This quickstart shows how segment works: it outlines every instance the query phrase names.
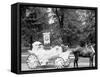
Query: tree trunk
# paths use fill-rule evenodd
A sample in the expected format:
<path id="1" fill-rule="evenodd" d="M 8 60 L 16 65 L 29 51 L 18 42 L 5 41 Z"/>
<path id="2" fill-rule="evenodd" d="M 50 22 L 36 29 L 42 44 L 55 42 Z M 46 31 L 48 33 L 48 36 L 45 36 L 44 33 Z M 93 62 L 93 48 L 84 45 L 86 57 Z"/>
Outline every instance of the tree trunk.
<path id="1" fill-rule="evenodd" d="M 60 23 L 59 21 L 60 25 L 60 32 L 61 30 L 60 34 L 61 32 L 62 43 L 64 43 L 64 39 L 63 30 L 64 26 L 63 28 L 64 22 L 63 23 L 64 19 L 64 15 L 63 10 L 61 10 L 62 12 L 61 18 L 60 19 Z"/>
<path id="2" fill-rule="evenodd" d="M 32 46 L 33 40 L 33 36 L 31 34 L 30 39 L 30 48 L 32 51 Z"/>
<path id="3" fill-rule="evenodd" d="M 64 22 L 63 23 L 64 19 L 64 10 L 62 9 L 60 9 L 61 14 L 60 16 L 56 7 L 56 16 L 57 16 L 60 28 L 60 32 L 62 41 L 62 43 L 64 43 L 63 39 L 64 40 L 63 32 L 63 28 Z"/>

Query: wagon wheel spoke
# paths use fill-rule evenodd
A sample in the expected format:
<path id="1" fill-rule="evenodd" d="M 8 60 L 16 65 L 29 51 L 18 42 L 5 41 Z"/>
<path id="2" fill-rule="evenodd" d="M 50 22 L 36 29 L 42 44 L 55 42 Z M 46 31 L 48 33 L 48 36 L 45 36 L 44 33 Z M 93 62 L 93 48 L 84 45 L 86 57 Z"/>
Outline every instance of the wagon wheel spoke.
<path id="1" fill-rule="evenodd" d="M 32 54 L 33 55 L 29 55 L 26 62 L 28 66 L 30 69 L 34 69 L 38 67 L 40 64 L 38 59 L 36 55 Z"/>
<path id="2" fill-rule="evenodd" d="M 56 68 L 63 68 L 65 64 L 65 62 L 63 58 L 59 57 L 55 60 L 55 64 Z"/>

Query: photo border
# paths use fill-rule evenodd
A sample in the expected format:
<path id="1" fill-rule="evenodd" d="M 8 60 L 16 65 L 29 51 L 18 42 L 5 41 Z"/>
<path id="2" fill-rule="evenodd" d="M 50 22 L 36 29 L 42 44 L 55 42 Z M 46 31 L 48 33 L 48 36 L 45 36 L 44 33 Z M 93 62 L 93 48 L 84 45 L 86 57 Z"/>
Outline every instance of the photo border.
<path id="1" fill-rule="evenodd" d="M 33 73 L 39 73 L 54 72 L 59 72 L 70 71 L 74 71 L 87 70 L 91 70 L 98 69 L 98 24 L 97 26 L 98 20 L 98 8 L 96 7 L 90 7 L 80 6 L 76 6 L 62 5 L 58 5 L 54 4 L 56 5 L 48 4 L 43 4 L 29 3 L 16 3 L 18 7 L 17 8 L 17 18 L 18 22 L 17 27 L 17 43 L 18 49 L 17 47 L 18 52 L 17 50 L 18 54 L 17 52 L 17 59 L 18 57 L 17 62 L 17 67 L 18 65 L 17 69 L 18 68 L 17 70 L 18 74 L 22 74 Z M 21 68 L 21 17 L 20 12 L 21 14 L 21 7 L 23 6 L 29 6 L 38 7 L 42 7 L 46 8 L 44 7 L 48 8 L 46 7 L 55 8 L 61 8 L 76 9 L 80 9 L 91 10 L 95 10 L 96 16 L 95 22 L 96 28 L 95 36 L 96 35 L 95 37 L 96 39 L 96 46 L 95 61 L 95 67 L 86 67 L 72 68 L 66 68 L 68 69 L 64 68 L 58 69 L 53 69 L 39 70 L 34 70 L 22 71 Z"/>

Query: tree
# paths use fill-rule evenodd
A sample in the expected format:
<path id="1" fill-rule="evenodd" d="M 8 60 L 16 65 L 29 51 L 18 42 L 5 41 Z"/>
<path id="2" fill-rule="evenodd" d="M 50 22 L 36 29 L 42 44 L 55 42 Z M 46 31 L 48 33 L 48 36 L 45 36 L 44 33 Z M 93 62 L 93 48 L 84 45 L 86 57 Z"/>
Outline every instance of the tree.
<path id="1" fill-rule="evenodd" d="M 71 45 L 69 46 L 76 44 L 74 45 L 78 44 L 82 44 L 84 45 L 86 43 L 95 43 L 95 12 L 94 10 L 76 9 L 54 8 L 50 8 L 34 7 L 23 7 L 21 10 L 21 29 L 22 41 L 24 41 L 25 42 L 21 44 L 28 43 L 28 45 L 32 45 L 33 42 L 37 40 L 42 42 L 43 41 L 42 32 L 48 31 L 50 32 L 51 44 L 51 45 L 53 44 L 57 44 L 57 45 L 62 43 L 64 44 Z M 49 12 L 48 10 L 49 8 Z"/>
<path id="2" fill-rule="evenodd" d="M 47 18 L 46 8 L 34 7 L 22 7 L 21 12 L 21 30 L 22 40 L 23 44 L 22 42 L 23 45 L 27 44 L 31 46 L 32 49 L 32 43 L 37 40 L 41 40 L 42 38 L 41 39 L 42 35 L 41 37 L 42 33 L 41 30 L 42 32 L 43 28 L 47 28 L 44 26 L 47 26 L 48 22 L 48 16 Z"/>
<path id="3" fill-rule="evenodd" d="M 63 42 L 63 43 L 72 45 L 75 44 L 81 44 L 81 42 L 84 42 L 84 44 L 88 42 L 89 44 L 89 42 L 93 42 L 94 39 L 95 41 L 95 11 L 93 10 L 87 10 L 75 9 L 71 9 L 57 8 L 53 8 L 53 12 L 55 13 L 55 17 L 57 20 L 59 24 L 60 28 L 60 32 Z"/>

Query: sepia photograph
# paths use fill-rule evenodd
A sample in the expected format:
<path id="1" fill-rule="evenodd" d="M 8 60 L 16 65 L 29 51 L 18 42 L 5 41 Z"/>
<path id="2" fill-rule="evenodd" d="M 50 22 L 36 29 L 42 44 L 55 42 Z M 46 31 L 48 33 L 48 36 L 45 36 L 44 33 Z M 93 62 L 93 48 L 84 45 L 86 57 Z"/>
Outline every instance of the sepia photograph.
<path id="1" fill-rule="evenodd" d="M 24 5 L 20 7 L 20 14 L 21 20 L 20 18 L 21 32 L 21 71 L 41 70 L 58 69 L 65 69 L 76 68 L 74 69 L 87 67 L 89 68 L 96 67 L 96 61 L 95 63 L 96 57 L 95 59 L 96 55 L 95 55 L 97 51 L 96 49 L 97 43 L 96 44 L 97 39 L 96 28 L 97 28 L 96 21 L 96 10 L 94 9 L 78 8 L 72 7 L 70 8 L 66 6 L 67 7 L 52 7 L 32 6 L 26 6 Z"/>

